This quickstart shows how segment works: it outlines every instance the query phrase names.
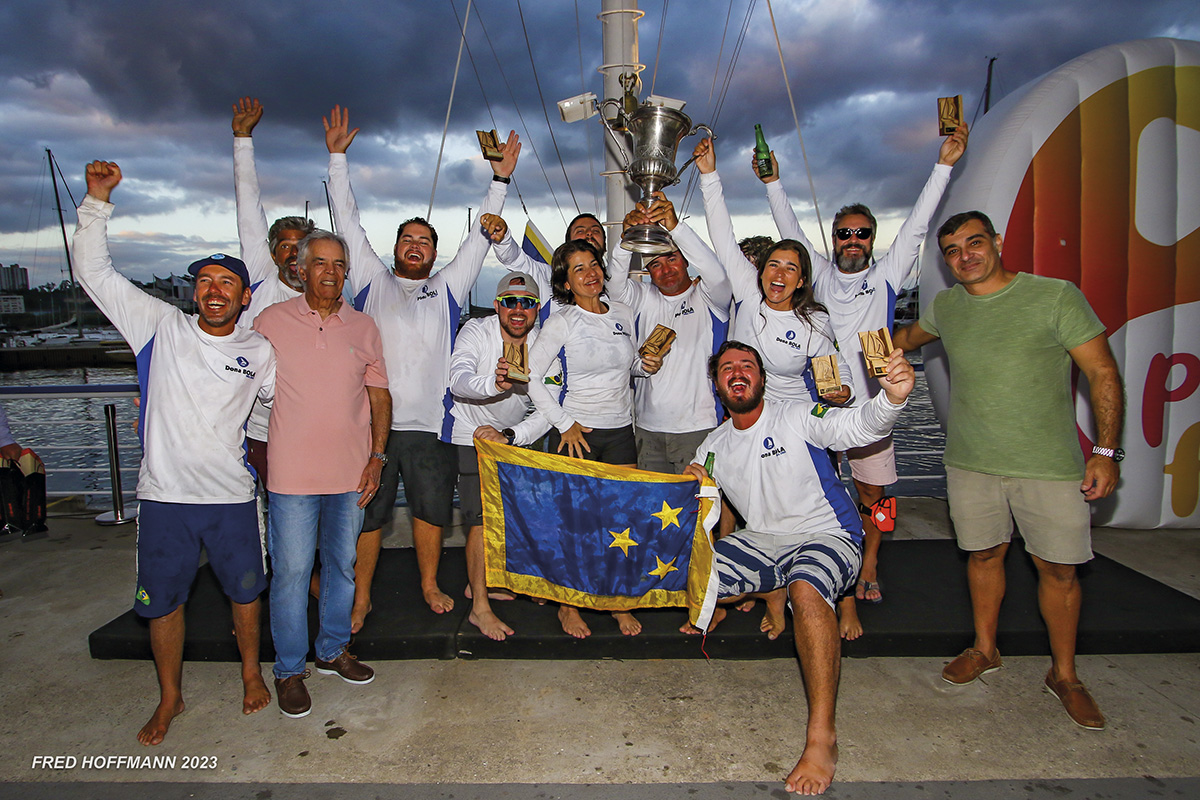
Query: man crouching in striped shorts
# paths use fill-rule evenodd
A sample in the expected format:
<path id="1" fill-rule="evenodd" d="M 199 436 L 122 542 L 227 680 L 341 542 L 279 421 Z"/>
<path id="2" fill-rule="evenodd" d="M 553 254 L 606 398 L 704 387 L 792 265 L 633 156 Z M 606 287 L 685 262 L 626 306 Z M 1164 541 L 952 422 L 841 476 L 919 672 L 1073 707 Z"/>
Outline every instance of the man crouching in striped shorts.
<path id="1" fill-rule="evenodd" d="M 862 564 L 863 528 L 855 504 L 839 479 L 825 448 L 840 450 L 864 445 L 889 435 L 914 385 L 914 371 L 899 349 L 893 351 L 881 393 L 857 408 L 836 408 L 809 402 L 765 402 L 765 374 L 760 354 L 747 344 L 728 340 L 709 361 L 709 373 L 731 418 L 706 437 L 685 473 L 700 478 L 708 476 L 701 463 L 712 457 L 712 477 L 748 525 L 716 542 L 720 602 L 737 602 L 748 594 L 761 594 L 785 588 L 793 610 L 793 628 L 807 697 L 808 715 L 805 750 L 786 781 L 787 792 L 822 794 L 832 781 L 838 756 L 835 725 L 835 705 L 840 672 L 840 637 L 834 603 L 853 587 Z M 713 624 L 723 618 L 725 609 L 717 608 Z"/>

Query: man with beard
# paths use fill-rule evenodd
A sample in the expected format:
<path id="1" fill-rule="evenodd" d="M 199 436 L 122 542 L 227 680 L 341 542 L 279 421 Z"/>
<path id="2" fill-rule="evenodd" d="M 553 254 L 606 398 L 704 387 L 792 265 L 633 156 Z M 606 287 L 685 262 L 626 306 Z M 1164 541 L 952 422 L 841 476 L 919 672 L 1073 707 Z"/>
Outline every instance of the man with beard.
<path id="1" fill-rule="evenodd" d="M 262 309 L 295 297 L 304 289 L 295 269 L 298 243 L 316 227 L 312 221 L 298 216 L 280 217 L 268 228 L 261 201 L 254 155 L 252 132 L 262 117 L 263 109 L 258 100 L 244 96 L 233 107 L 232 127 L 234 138 L 234 174 L 238 229 L 241 253 L 249 274 L 253 298 L 237 322 L 240 327 L 250 328 Z M 267 485 L 267 444 L 270 409 L 257 402 L 247 422 L 247 457 L 263 485 Z"/>
<path id="2" fill-rule="evenodd" d="M 832 781 L 838 754 L 835 723 L 836 700 L 840 669 L 840 634 L 834 605 L 855 580 L 862 562 L 862 524 L 848 493 L 838 479 L 824 449 L 861 446 L 889 434 L 914 385 L 914 371 L 898 348 L 891 353 L 887 376 L 878 380 L 884 390 L 857 408 L 840 408 L 808 402 L 764 400 L 765 373 L 760 355 L 752 347 L 730 339 L 710 359 L 710 375 L 731 417 L 704 440 L 684 473 L 700 479 L 710 476 L 701 464 L 713 457 L 712 478 L 746 520 L 746 527 L 718 540 L 715 546 L 720 602 L 738 602 L 747 595 L 785 588 L 792 604 L 795 645 L 800 661 L 807 699 L 808 719 L 804 752 L 785 782 L 787 792 L 822 794 Z M 724 617 L 724 609 L 717 608 L 712 624 Z"/>
<path id="3" fill-rule="evenodd" d="M 251 297 L 247 268 L 241 260 L 218 253 L 190 264 L 199 316 L 193 317 L 137 288 L 114 269 L 107 245 L 107 221 L 114 207 L 107 201 L 122 177 L 118 164 L 96 160 L 86 167 L 87 196 L 80 205 L 73 245 L 77 277 L 89 296 L 118 329 L 136 354 L 142 399 L 139 428 L 144 445 L 137 492 L 141 504 L 138 520 L 136 614 L 149 619 L 150 640 L 160 687 L 160 704 L 137 737 L 144 746 L 161 744 L 173 719 L 184 711 L 181 683 L 185 623 L 183 608 L 199 565 L 202 547 L 232 605 L 235 636 L 242 662 L 243 714 L 255 713 L 271 701 L 259 667 L 260 594 L 265 587 L 264 556 L 259 538 L 254 478 L 244 462 L 244 423 L 256 398 L 270 400 L 275 387 L 275 359 L 267 339 L 234 323 Z"/>
<path id="4" fill-rule="evenodd" d="M 521 381 L 509 377 L 510 364 L 504 356 L 508 345 L 529 349 L 538 334 L 533 327 L 538 315 L 540 293 L 535 279 L 527 273 L 510 272 L 499 281 L 494 302 L 496 315 L 467 321 L 459 332 L 450 365 L 450 390 L 454 400 L 451 411 L 454 421 L 450 441 L 457 449 L 459 475 L 458 490 L 464 524 L 469 526 L 466 550 L 469 582 L 468 594 L 473 606 L 467 619 L 488 637 L 501 642 L 514 630 L 496 616 L 490 605 L 485 570 L 480 476 L 474 438 L 526 447 L 547 432 L 550 424 L 537 412 L 530 413 L 533 405 L 527 394 L 528 374 Z"/>
<path id="5" fill-rule="evenodd" d="M 779 169 L 772 152 L 773 173 L 764 179 L 773 216 L 781 236 L 802 241 L 811 256 L 816 300 L 826 306 L 842 356 L 850 366 L 855 387 L 864 387 L 860 401 L 878 392 L 876 382 L 868 377 L 858 332 L 894 327 L 894 303 L 901 290 L 917 285 L 917 258 L 934 212 L 951 177 L 951 170 L 966 150 L 969 126 L 963 124 L 941 144 L 938 161 L 907 219 L 902 224 L 886 254 L 876 262 L 872 256 L 878 225 L 868 207 L 860 203 L 843 206 L 834 217 L 831 240 L 835 260 L 825 258 L 803 233 L 779 179 Z M 873 604 L 883 600 L 878 574 L 878 551 L 881 538 L 880 523 L 891 530 L 894 514 L 884 509 L 885 487 L 898 481 L 891 436 L 846 452 L 858 497 L 866 538 L 862 572 L 855 587 L 855 597 Z"/>
<path id="6" fill-rule="evenodd" d="M 671 235 L 679 250 L 644 259 L 652 285 L 628 278 L 632 253 L 619 247 L 610 260 L 612 277 L 608 284 L 610 297 L 631 307 L 635 312 L 636 340 L 641 345 L 660 323 L 677 334 L 659 372 L 635 383 L 634 402 L 638 469 L 677 474 L 687 465 L 699 444 L 724 416 L 707 375 L 707 361 L 727 337 L 732 288 L 716 255 L 686 223 L 679 222 L 672 203 L 659 192 L 650 210 L 638 206 L 625 217 L 624 228 L 640 223 L 661 224 Z M 701 277 L 694 281 L 688 271 L 693 265 Z"/>
<path id="7" fill-rule="evenodd" d="M 504 232 L 504 222 L 498 218 L 521 147 L 515 131 L 500 147 L 504 159 L 489 163 L 494 173 L 480 210 L 480 222 L 472 227 L 454 259 L 435 274 L 430 274 L 437 255 L 437 233 L 422 217 L 403 221 L 398 228 L 391 269 L 380 260 L 368 242 L 349 179 L 346 151 L 359 129 L 349 129 L 348 112 L 336 106 L 324 123 L 329 153 L 329 188 L 337 227 L 346 236 L 352 270 L 349 275 L 355 306 L 374 318 L 382 335 L 393 403 L 393 414 L 379 493 L 368 506 L 359 543 L 352 631 L 359 631 L 370 608 L 370 589 L 380 549 L 382 529 L 392 518 L 400 478 L 413 515 L 412 529 L 424 600 L 436 614 L 451 611 L 455 602 L 436 584 L 444 526 L 450 524 L 458 458 L 452 446 L 439 436 L 450 429 L 449 365 L 462 304 L 466 304 L 492 240 Z"/>

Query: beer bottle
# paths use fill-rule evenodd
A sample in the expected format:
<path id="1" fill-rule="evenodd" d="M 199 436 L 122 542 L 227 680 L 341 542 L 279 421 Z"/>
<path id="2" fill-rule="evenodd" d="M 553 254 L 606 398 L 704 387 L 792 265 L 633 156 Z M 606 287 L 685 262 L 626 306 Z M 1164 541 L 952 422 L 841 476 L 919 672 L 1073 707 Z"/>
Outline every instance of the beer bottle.
<path id="1" fill-rule="evenodd" d="M 715 462 L 715 453 L 710 451 L 707 455 L 704 468 L 710 477 L 712 477 L 712 473 Z"/>
<path id="2" fill-rule="evenodd" d="M 765 139 L 761 124 L 755 124 L 754 168 L 757 174 L 760 178 L 766 178 L 771 177 L 774 173 L 771 156 L 771 151 Z"/>

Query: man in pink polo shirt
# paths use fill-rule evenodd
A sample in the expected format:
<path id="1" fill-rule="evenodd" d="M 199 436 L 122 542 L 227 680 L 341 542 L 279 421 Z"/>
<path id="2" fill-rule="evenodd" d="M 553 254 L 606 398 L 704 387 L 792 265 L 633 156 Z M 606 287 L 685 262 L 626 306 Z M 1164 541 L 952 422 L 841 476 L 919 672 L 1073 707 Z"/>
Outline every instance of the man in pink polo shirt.
<path id="1" fill-rule="evenodd" d="M 282 714 L 302 718 L 312 710 L 306 679 L 308 588 L 317 544 L 321 550 L 320 620 L 313 661 L 319 673 L 340 675 L 347 683 L 371 683 L 375 673 L 348 652 L 353 599 L 356 546 L 365 507 L 378 488 L 391 416 L 391 401 L 380 336 L 374 320 L 343 302 L 342 291 L 347 269 L 345 240 L 331 232 L 316 230 L 300 242 L 297 271 L 305 286 L 303 295 L 265 308 L 253 326 L 271 342 L 277 357 L 277 390 L 269 425 L 269 550 L 272 560 L 270 618 L 277 659 L 274 668 L 276 693 Z"/>

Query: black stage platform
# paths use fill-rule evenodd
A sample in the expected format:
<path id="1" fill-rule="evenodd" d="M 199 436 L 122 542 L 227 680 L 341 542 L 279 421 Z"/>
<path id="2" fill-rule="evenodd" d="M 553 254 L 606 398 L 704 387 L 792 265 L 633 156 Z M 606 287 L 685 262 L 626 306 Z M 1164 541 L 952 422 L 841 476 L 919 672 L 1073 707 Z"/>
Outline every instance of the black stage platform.
<path id="1" fill-rule="evenodd" d="M 561 632 L 554 603 L 540 606 L 526 599 L 492 603 L 496 611 L 517 633 L 501 643 L 486 639 L 467 620 L 470 603 L 461 594 L 467 578 L 462 548 L 446 548 L 440 567 L 441 586 L 455 597 L 455 611 L 435 616 L 420 598 L 415 554 L 412 549 L 385 549 L 381 555 L 373 595 L 374 610 L 353 643 L 353 652 L 365 661 L 403 659 L 499 658 L 518 659 L 567 659 L 704 658 L 755 659 L 795 656 L 790 631 L 771 642 L 758 630 L 763 605 L 748 614 L 732 611 L 701 647 L 701 638 L 677 632 L 687 617 L 681 609 L 638 611 L 644 632 L 634 637 L 623 637 L 609 614 L 583 611 L 593 636 L 577 641 Z M 866 634 L 842 646 L 845 656 L 950 656 L 970 645 L 973 638 L 965 569 L 966 558 L 950 540 L 885 542 L 881 554 L 885 601 L 880 605 L 858 604 Z M 1079 654 L 1200 652 L 1200 601 L 1102 556 L 1080 569 L 1084 598 L 1078 642 Z M 1009 553 L 1007 568 L 1008 589 L 1000 620 L 999 649 L 1007 656 L 1049 654 L 1046 634 L 1036 606 L 1036 570 L 1018 542 Z M 187 636 L 184 657 L 194 661 L 237 661 L 228 604 L 209 567 L 202 568 L 186 610 Z M 88 639 L 93 658 L 151 659 L 147 625 L 131 610 L 93 632 Z M 262 661 L 274 660 L 267 615 L 264 609 Z M 315 602 L 310 604 L 310 628 L 315 632 Z"/>

